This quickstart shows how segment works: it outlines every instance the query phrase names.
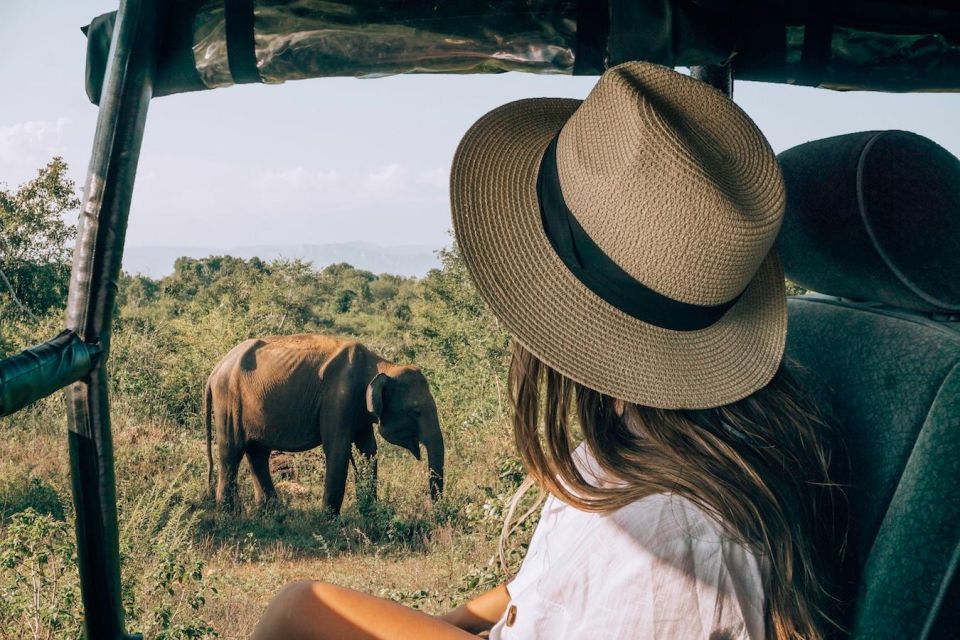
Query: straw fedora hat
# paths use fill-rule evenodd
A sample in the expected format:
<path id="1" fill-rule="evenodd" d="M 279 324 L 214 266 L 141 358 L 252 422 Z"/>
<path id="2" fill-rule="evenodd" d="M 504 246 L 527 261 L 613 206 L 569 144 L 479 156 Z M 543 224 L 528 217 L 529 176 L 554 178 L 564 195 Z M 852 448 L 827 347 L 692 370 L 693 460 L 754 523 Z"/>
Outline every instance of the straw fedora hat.
<path id="1" fill-rule="evenodd" d="M 451 200 L 454 230 L 465 264 L 482 297 L 522 346 L 564 376 L 604 394 L 652 407 L 697 409 L 719 406 L 745 397 L 770 382 L 783 357 L 786 329 L 786 301 L 782 268 L 772 247 L 782 219 L 785 200 L 783 181 L 773 150 L 750 118 L 726 96 L 708 85 L 656 64 L 629 62 L 607 70 L 585 100 L 543 98 L 515 101 L 489 112 L 468 130 L 456 151 L 451 171 Z"/>

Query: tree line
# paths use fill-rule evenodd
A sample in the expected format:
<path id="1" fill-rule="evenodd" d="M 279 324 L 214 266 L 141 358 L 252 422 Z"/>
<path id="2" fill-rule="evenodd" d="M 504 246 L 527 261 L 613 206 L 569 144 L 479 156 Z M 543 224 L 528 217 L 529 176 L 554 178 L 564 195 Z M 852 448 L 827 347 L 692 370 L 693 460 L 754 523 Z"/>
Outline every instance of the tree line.
<path id="1" fill-rule="evenodd" d="M 148 418 L 165 420 L 184 426 L 198 425 L 203 384 L 213 365 L 235 344 L 250 337 L 307 332 L 354 337 L 389 359 L 420 364 L 429 378 L 446 424 L 466 424 L 503 412 L 503 383 L 509 340 L 471 285 L 455 247 L 439 251 L 441 266 L 420 278 L 374 273 L 343 263 L 318 268 L 302 260 L 241 259 L 230 255 L 177 259 L 172 274 L 158 279 L 123 273 L 119 279 L 109 370 L 114 401 Z M 33 178 L 15 189 L 0 186 L 0 358 L 54 335 L 63 323 L 75 227 L 64 221 L 80 204 L 63 159 L 55 158 Z"/>

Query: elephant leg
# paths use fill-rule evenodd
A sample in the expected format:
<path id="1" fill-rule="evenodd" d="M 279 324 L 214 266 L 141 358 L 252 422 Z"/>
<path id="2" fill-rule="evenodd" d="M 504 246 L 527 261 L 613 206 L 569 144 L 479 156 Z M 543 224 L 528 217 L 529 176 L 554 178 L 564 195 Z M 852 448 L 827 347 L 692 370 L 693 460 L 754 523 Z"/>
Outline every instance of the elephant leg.
<path id="1" fill-rule="evenodd" d="M 219 507 L 223 510 L 231 512 L 239 511 L 239 500 L 237 482 L 237 476 L 241 459 L 243 455 L 243 450 L 229 442 L 221 441 L 218 445 L 218 453 L 219 463 L 218 480 L 216 492 L 216 500 Z"/>
<path id="2" fill-rule="evenodd" d="M 269 468 L 270 449 L 256 445 L 248 445 L 246 456 L 253 477 L 255 502 L 261 509 L 277 497 L 276 490 L 272 481 Z"/>
<path id="3" fill-rule="evenodd" d="M 362 457 L 362 464 L 357 468 L 356 481 L 358 499 L 362 494 L 373 500 L 377 500 L 377 448 L 376 439 L 372 428 L 364 430 L 354 441 Z"/>
<path id="4" fill-rule="evenodd" d="M 324 446 L 326 465 L 324 496 L 324 505 L 337 515 L 340 513 L 345 491 L 351 448 L 351 444 L 348 440 L 345 446 Z"/>

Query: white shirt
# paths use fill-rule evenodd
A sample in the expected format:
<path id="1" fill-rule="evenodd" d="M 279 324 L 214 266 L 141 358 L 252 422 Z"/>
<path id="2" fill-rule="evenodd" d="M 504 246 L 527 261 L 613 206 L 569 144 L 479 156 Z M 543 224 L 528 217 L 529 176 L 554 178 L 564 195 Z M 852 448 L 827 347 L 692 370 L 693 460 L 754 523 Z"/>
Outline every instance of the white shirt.
<path id="1" fill-rule="evenodd" d="M 552 496 L 548 497 L 519 573 L 507 586 L 511 599 L 503 618 L 491 629 L 490 640 L 612 640 L 621 639 L 678 640 L 762 640 L 764 636 L 764 594 L 762 584 L 767 564 L 742 545 L 729 539 L 715 520 L 689 500 L 672 494 L 656 494 L 606 514 L 579 511 Z M 583 445 L 577 449 L 577 463 L 586 479 L 594 484 L 599 471 L 589 450 Z"/>

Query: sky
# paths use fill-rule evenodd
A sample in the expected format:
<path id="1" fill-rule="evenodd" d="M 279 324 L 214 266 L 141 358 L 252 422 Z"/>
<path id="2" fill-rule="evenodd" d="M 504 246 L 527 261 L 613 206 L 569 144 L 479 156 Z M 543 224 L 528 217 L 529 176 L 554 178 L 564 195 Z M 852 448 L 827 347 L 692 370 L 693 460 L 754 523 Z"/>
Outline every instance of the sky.
<path id="1" fill-rule="evenodd" d="M 450 225 L 447 189 L 450 162 L 460 137 L 484 112 L 514 99 L 538 96 L 585 97 L 597 78 L 516 74 L 445 76 L 411 75 L 372 79 L 333 78 L 291 82 L 277 86 L 248 85 L 159 98 L 151 102 L 127 235 L 127 246 L 199 246 L 217 248 L 265 244 L 315 244 L 366 241 L 384 245 L 447 245 Z M 54 155 L 63 155 L 79 188 L 83 183 L 98 112 L 84 93 L 85 39 L 79 28 L 96 15 L 115 9 L 116 2 L 93 0 L 0 0 L 0 79 L 0 182 L 12 188 L 33 176 Z M 889 94 L 827 90 L 737 81 L 734 99 L 752 116 L 778 152 L 811 139 L 870 129 L 905 129 L 925 135 L 960 156 L 960 94 Z"/>

